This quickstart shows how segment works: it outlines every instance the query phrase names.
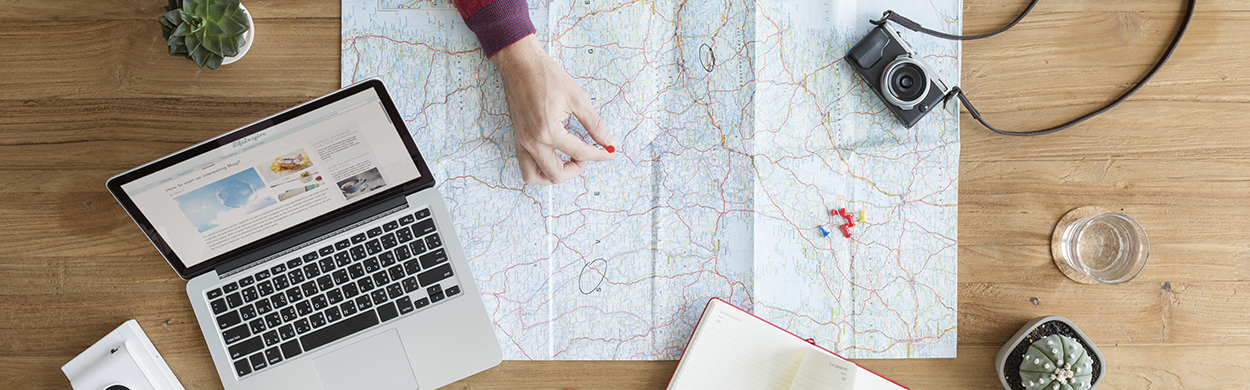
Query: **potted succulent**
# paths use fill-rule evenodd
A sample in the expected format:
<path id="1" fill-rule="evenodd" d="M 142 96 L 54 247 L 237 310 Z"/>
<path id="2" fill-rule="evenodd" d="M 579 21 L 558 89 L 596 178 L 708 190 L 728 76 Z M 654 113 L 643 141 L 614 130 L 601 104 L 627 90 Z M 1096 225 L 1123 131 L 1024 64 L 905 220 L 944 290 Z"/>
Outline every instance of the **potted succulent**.
<path id="1" fill-rule="evenodd" d="M 251 16 L 238 0 L 169 0 L 169 5 L 165 7 L 166 11 L 159 19 L 164 37 L 167 41 L 170 55 L 190 58 L 200 67 L 215 69 L 221 65 L 231 63 L 242 57 L 250 47 L 255 34 Z"/>
<path id="2" fill-rule="evenodd" d="M 1105 372 L 1105 362 L 1099 350 L 1079 328 L 1065 318 L 1058 316 L 1047 316 L 1033 319 L 1011 338 L 999 351 L 995 364 L 1002 385 L 1008 390 L 1091 390 L 1100 383 Z"/>

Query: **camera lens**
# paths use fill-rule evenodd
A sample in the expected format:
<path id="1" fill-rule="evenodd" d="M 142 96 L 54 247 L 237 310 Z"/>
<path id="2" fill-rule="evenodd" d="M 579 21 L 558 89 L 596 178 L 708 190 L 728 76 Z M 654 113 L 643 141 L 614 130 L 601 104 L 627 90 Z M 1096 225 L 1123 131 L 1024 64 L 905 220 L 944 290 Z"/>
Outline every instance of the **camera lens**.
<path id="1" fill-rule="evenodd" d="M 929 89 L 930 81 L 927 70 L 918 60 L 905 56 L 901 56 L 885 67 L 882 82 L 882 93 L 888 102 L 906 110 L 910 110 L 925 98 Z"/>
<path id="2" fill-rule="evenodd" d="M 111 385 L 113 386 L 109 386 L 106 390 L 129 390 L 129 388 L 125 386 L 121 385 Z"/>

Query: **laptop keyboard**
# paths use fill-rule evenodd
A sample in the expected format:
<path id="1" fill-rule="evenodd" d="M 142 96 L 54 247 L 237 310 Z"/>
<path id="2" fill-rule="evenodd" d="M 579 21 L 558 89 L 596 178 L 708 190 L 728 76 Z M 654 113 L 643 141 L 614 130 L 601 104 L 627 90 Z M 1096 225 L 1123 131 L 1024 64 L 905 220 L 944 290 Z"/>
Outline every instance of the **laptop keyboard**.
<path id="1" fill-rule="evenodd" d="M 282 261 L 273 260 L 267 268 L 249 271 L 233 281 L 209 290 L 205 294 L 236 373 L 240 378 L 371 327 L 429 307 L 461 292 L 428 208 L 410 214 L 401 213 L 366 226 L 365 231 Z"/>

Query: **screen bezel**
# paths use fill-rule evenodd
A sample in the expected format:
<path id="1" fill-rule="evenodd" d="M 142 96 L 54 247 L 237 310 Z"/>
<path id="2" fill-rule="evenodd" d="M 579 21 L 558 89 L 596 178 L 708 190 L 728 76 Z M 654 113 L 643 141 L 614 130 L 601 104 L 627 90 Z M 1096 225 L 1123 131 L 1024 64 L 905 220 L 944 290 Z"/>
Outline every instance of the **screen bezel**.
<path id="1" fill-rule="evenodd" d="M 267 246 L 294 232 L 303 231 L 353 213 L 376 203 L 396 197 L 401 197 L 434 185 L 434 179 L 416 147 L 415 143 L 384 85 L 379 79 L 370 79 L 339 90 L 179 151 L 110 178 L 105 184 L 108 189 L 161 254 L 184 280 L 189 280 L 235 257 Z M 418 170 L 420 177 L 301 223 L 240 247 L 188 267 L 158 233 L 155 227 L 123 189 L 124 185 L 243 138 L 368 90 L 377 94 L 391 123 L 394 127 Z"/>

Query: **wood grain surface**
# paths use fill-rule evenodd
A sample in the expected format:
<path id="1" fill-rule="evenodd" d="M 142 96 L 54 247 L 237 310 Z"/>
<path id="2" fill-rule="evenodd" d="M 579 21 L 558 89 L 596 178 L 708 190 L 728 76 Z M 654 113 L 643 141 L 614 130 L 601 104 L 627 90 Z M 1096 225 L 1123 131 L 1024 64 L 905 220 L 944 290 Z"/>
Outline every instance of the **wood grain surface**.
<path id="1" fill-rule="evenodd" d="M 961 126 L 958 359 L 860 360 L 861 364 L 914 389 L 991 389 L 999 387 L 992 362 L 999 346 L 1030 318 L 1057 314 L 1076 322 L 1099 346 L 1108 362 L 1105 389 L 1229 389 L 1250 387 L 1250 138 L 1245 130 L 1250 97 L 1250 1 L 1202 1 L 1184 41 L 1157 78 L 1119 108 L 1062 133 L 1033 138 L 1004 137 L 989 132 L 964 112 Z M 69 389 L 60 366 L 127 319 L 136 318 L 187 389 L 221 388 L 180 280 L 106 191 L 103 182 L 112 175 L 333 90 L 339 86 L 339 0 L 247 0 L 260 37 L 244 60 L 214 71 L 197 69 L 191 61 L 167 55 L 157 22 L 164 0 L 0 0 L 0 261 L 0 389 Z M 964 43 L 962 86 L 990 122 L 1004 129 L 1031 130 L 1059 123 L 1094 109 L 1123 92 L 1151 66 L 1172 36 L 1184 7 L 1182 0 L 1044 0 L 1022 24 L 995 38 Z M 1065 278 L 1050 261 L 1049 240 L 1054 223 L 1068 210 L 1089 204 L 1123 212 L 1137 219 L 1151 236 L 1150 262 L 1137 280 L 1116 286 L 1078 284 Z M 448 387 L 455 389 L 662 389 L 677 362 L 508 362 Z M 991 31 L 1014 18 L 1026 0 L 964 0 L 965 33 Z"/>

